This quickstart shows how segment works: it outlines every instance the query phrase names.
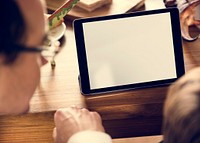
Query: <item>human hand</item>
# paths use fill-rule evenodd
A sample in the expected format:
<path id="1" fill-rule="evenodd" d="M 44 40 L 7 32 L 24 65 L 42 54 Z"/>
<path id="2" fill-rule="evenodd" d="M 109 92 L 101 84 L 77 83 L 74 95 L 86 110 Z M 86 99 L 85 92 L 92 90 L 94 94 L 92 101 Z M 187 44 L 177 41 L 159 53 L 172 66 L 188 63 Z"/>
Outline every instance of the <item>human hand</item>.
<path id="1" fill-rule="evenodd" d="M 183 2 L 183 5 L 180 4 L 179 9 L 181 11 L 180 16 L 181 29 L 182 35 L 183 38 L 188 41 L 193 41 L 197 39 L 198 37 L 199 36 L 193 37 L 191 37 L 189 33 L 189 27 L 195 25 L 197 26 L 200 25 L 200 20 L 196 20 L 195 18 L 196 8 L 200 3 L 200 0 L 197 0 L 197 1 L 191 4 L 188 5 L 190 6 L 188 6 L 182 11 L 181 9 L 185 7 Z"/>
<path id="2" fill-rule="evenodd" d="M 55 143 L 67 143 L 67 142 L 72 135 L 81 131 L 89 130 L 98 131 L 104 132 L 104 128 L 103 128 L 101 119 L 100 115 L 96 112 L 91 112 L 86 109 L 85 108 L 81 109 L 75 106 L 73 106 L 69 108 L 58 109 L 54 115 L 54 119 L 56 127 L 55 127 L 53 132 L 53 136 Z"/>

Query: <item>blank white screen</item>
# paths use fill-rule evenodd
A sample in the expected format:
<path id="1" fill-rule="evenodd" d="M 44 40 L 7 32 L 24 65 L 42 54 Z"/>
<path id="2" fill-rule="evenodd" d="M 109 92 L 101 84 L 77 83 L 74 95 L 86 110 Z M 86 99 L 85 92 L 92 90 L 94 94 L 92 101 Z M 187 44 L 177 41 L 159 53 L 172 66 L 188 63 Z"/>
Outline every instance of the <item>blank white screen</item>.
<path id="1" fill-rule="evenodd" d="M 94 22 L 84 23 L 83 26 L 84 35 L 86 52 L 88 65 L 88 69 L 91 89 L 95 89 L 130 84 L 160 80 L 175 78 L 177 77 L 176 72 L 173 44 L 171 24 L 170 13 L 165 13 L 163 14 L 148 15 L 142 16 L 108 20 Z"/>

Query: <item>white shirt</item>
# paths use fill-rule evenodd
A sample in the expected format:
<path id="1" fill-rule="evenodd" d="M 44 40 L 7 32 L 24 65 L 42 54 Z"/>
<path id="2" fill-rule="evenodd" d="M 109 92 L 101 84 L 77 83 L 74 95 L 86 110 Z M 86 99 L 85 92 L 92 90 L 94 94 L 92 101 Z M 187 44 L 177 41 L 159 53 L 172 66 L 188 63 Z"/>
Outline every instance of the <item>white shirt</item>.
<path id="1" fill-rule="evenodd" d="M 89 130 L 85 131 L 82 131 L 77 133 L 70 137 L 69 141 L 66 143 L 112 143 L 112 139 L 111 138 L 108 134 L 102 132 L 96 131 Z"/>

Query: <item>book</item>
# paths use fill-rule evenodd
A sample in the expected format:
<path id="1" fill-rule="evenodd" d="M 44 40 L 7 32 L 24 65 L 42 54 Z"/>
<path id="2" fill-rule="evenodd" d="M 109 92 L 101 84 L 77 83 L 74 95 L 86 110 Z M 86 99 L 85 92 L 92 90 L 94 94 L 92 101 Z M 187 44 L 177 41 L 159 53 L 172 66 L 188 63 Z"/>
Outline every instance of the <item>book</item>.
<path id="1" fill-rule="evenodd" d="M 91 12 L 99 8 L 100 8 L 105 5 L 113 3 L 112 2 L 112 0 L 79 0 L 79 1 L 76 5 L 76 6 L 85 10 L 89 12 Z"/>
<path id="2" fill-rule="evenodd" d="M 138 10 L 145 5 L 145 0 L 112 0 L 112 3 L 107 5 L 102 6 L 102 7 L 95 10 L 91 12 L 85 10 L 76 6 L 72 9 L 71 10 L 67 15 L 68 18 L 72 19 L 81 18 L 90 17 L 101 16 L 117 14 L 125 13 L 133 11 L 137 11 Z M 66 2 L 68 0 L 46 0 L 47 4 L 47 8 L 54 11 Z"/>

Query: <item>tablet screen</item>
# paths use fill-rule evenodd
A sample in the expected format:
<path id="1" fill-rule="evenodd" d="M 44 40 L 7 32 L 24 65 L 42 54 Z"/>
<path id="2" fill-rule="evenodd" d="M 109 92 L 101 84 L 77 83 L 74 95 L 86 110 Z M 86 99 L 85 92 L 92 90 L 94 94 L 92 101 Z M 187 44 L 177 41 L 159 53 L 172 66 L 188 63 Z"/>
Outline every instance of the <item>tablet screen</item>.
<path id="1" fill-rule="evenodd" d="M 117 18 L 100 19 L 86 21 L 81 23 L 82 27 L 82 32 L 84 43 L 85 54 L 87 69 L 87 73 L 89 88 L 90 91 L 101 89 L 108 89 L 114 87 L 124 87 L 124 85 L 140 85 L 145 86 L 145 83 L 151 83 L 155 81 L 167 81 L 170 79 L 176 79 L 181 75 L 177 71 L 177 64 L 175 51 L 173 28 L 172 19 L 170 11 L 166 12 L 158 12 L 151 14 L 143 14 L 135 16 L 128 16 Z M 182 53 L 180 43 L 178 52 Z M 184 66 L 180 69 L 183 70 Z M 181 43 L 181 40 L 177 41 Z M 182 70 L 181 74 L 183 74 Z"/>

